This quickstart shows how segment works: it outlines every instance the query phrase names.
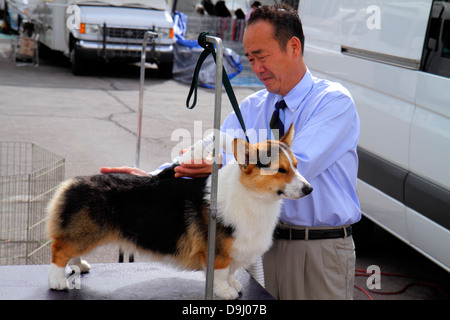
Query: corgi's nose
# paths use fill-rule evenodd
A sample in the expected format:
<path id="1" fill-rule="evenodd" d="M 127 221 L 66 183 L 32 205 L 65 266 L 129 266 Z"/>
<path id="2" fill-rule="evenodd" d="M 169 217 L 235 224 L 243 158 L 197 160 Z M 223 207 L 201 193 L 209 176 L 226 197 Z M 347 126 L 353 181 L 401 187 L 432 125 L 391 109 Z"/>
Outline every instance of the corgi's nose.
<path id="1" fill-rule="evenodd" d="M 305 196 L 310 194 L 313 190 L 313 188 L 309 185 L 305 185 L 302 189 L 302 191 Z"/>

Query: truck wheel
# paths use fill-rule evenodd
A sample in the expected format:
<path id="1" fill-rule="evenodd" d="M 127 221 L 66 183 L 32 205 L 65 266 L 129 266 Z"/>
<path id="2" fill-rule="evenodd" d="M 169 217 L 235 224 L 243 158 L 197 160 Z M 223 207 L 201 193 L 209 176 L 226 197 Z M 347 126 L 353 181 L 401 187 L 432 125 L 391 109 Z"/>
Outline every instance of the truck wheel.
<path id="1" fill-rule="evenodd" d="M 159 77 L 166 79 L 168 79 L 172 78 L 172 74 L 173 62 L 165 62 L 167 63 L 162 63 L 158 64 L 158 69 Z"/>
<path id="2" fill-rule="evenodd" d="M 78 51 L 75 47 L 72 47 L 70 53 L 71 70 L 74 75 L 84 75 L 86 72 L 86 64 L 85 60 L 81 57 Z"/>

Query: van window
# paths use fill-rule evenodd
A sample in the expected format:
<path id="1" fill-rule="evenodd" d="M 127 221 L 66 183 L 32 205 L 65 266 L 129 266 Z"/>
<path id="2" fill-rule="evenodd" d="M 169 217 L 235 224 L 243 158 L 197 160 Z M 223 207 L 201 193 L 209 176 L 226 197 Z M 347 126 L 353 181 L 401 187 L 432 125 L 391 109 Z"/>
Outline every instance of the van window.
<path id="1" fill-rule="evenodd" d="M 450 2 L 444 2 L 440 0 L 434 0 L 427 32 L 425 40 L 423 55 L 422 54 L 421 70 L 430 73 L 450 78 Z"/>

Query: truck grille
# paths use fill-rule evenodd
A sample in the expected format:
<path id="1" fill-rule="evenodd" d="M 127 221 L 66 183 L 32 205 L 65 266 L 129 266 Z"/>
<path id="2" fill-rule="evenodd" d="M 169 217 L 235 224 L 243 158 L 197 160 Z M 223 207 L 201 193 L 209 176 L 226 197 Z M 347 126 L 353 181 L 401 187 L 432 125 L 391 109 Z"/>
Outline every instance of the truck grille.
<path id="1" fill-rule="evenodd" d="M 153 32 L 154 28 L 129 28 L 121 26 L 109 26 L 104 24 L 100 26 L 103 48 L 99 48 L 99 55 L 106 59 L 113 58 L 125 58 L 131 61 L 133 60 L 138 61 L 141 57 L 142 46 L 145 34 L 148 30 Z M 151 43 L 149 43 L 147 47 L 147 60 L 150 61 L 157 59 L 157 55 L 155 53 Z"/>
<path id="2" fill-rule="evenodd" d="M 107 27 L 106 30 L 106 36 L 109 37 L 113 38 L 130 39 L 143 39 L 146 31 L 150 30 L 150 28 L 148 29 L 141 29 L 125 28 Z"/>

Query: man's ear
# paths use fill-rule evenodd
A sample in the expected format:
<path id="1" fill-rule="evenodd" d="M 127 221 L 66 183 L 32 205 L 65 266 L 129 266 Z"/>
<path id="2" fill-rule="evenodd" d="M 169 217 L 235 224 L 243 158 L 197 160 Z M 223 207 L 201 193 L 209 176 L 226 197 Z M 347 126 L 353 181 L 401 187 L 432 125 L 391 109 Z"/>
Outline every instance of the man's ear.
<path id="1" fill-rule="evenodd" d="M 279 141 L 285 143 L 290 149 L 292 146 L 292 144 L 294 137 L 295 132 L 293 124 L 291 124 L 287 132 L 281 137 Z"/>
<path id="2" fill-rule="evenodd" d="M 255 165 L 257 161 L 257 148 L 251 145 L 244 140 L 237 138 L 233 140 L 233 149 L 234 155 L 241 169 L 245 173 L 250 173 Z"/>
<path id="3" fill-rule="evenodd" d="M 293 36 L 289 41 L 287 45 L 291 47 L 290 48 L 293 52 L 296 57 L 302 53 L 302 47 L 301 42 L 299 38 L 295 36 Z"/>

